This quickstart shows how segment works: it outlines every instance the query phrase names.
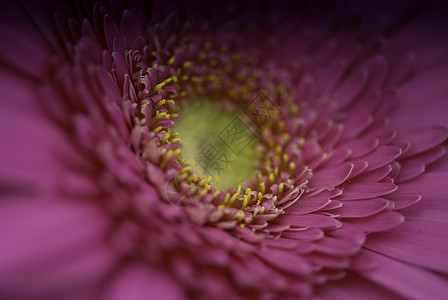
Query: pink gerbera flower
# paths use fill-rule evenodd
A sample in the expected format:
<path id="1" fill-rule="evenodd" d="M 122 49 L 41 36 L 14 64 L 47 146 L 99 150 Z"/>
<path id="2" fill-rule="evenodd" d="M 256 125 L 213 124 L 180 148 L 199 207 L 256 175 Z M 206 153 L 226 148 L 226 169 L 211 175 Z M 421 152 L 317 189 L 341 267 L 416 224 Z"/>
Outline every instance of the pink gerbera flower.
<path id="1" fill-rule="evenodd" d="M 262 5 L 231 3 L 146 3 L 142 1 L 62 1 L 25 2 L 5 5 L 0 23 L 1 132 L 0 205 L 0 297 L 7 299 L 415 299 L 444 299 L 448 294 L 446 251 L 447 211 L 443 202 L 448 194 L 446 186 L 447 88 L 444 81 L 448 70 L 442 5 L 415 4 L 404 9 L 374 4 L 367 8 L 341 3 L 296 3 L 279 7 L 269 2 Z"/>

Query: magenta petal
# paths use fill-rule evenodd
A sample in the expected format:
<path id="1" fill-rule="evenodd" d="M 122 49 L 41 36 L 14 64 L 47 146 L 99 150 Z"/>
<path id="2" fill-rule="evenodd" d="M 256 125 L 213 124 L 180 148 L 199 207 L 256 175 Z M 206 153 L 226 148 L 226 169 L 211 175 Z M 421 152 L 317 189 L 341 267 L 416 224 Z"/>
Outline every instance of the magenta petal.
<path id="1" fill-rule="evenodd" d="M 382 198 L 372 198 L 374 199 L 369 199 L 349 201 L 344 201 L 342 207 L 331 211 L 332 213 L 338 215 L 342 218 L 357 218 L 368 217 L 376 214 L 388 207 L 389 201 Z"/>
<path id="2" fill-rule="evenodd" d="M 322 228 L 338 228 L 341 226 L 341 222 L 330 216 L 316 214 L 298 215 L 293 215 L 287 214 L 281 216 L 274 220 L 275 223 L 289 224 L 293 226 L 301 227 Z"/>
<path id="3" fill-rule="evenodd" d="M 371 115 L 367 114 L 368 115 L 363 115 L 353 114 L 348 117 L 344 122 L 344 130 L 343 134 L 342 139 L 348 139 L 352 138 L 356 136 L 362 132 L 369 127 L 372 123 L 374 119 Z"/>
<path id="4" fill-rule="evenodd" d="M 273 248 L 285 250 L 292 250 L 296 249 L 299 245 L 299 243 L 291 239 L 283 238 L 280 238 L 276 239 L 266 239 L 262 241 L 262 244 L 266 246 L 269 246 Z"/>
<path id="5" fill-rule="evenodd" d="M 422 163 L 416 160 L 410 159 L 405 159 L 407 160 L 400 161 L 401 167 L 400 173 L 399 174 L 397 179 L 396 177 L 396 182 L 398 183 L 406 181 L 414 178 L 420 175 L 425 172 L 425 165 Z"/>
<path id="6" fill-rule="evenodd" d="M 118 29 L 115 22 L 111 16 L 107 15 L 104 18 L 104 32 L 107 46 L 109 50 L 110 51 L 114 51 L 113 46 L 114 39 L 118 36 Z"/>
<path id="7" fill-rule="evenodd" d="M 343 222 L 348 223 L 355 226 L 359 229 L 367 233 L 382 231 L 389 230 L 399 225 L 404 222 L 404 218 L 401 214 L 391 211 L 387 211 L 389 212 L 380 213 L 374 216 L 369 217 L 361 219 L 348 219 Z"/>
<path id="8" fill-rule="evenodd" d="M 364 247 L 404 261 L 442 272 L 448 272 L 448 262 L 445 255 L 448 251 L 448 243 L 446 239 L 440 237 L 447 236 L 448 221 L 445 214 L 429 211 L 421 211 L 406 215 L 406 222 L 402 225 L 390 231 L 384 232 L 369 239 Z"/>
<path id="9" fill-rule="evenodd" d="M 104 299 L 110 300 L 135 299 L 143 299 L 147 298 L 162 299 L 184 299 L 183 293 L 175 282 L 164 273 L 155 269 L 148 268 L 143 265 L 130 265 L 121 271 L 117 278 L 109 285 L 111 287 L 105 293 Z"/>
<path id="10" fill-rule="evenodd" d="M 377 169 L 386 165 L 396 159 L 401 153 L 402 152 L 400 148 L 392 146 L 381 146 L 372 153 L 367 156 L 363 157 L 362 158 L 363 161 L 367 161 L 368 162 L 368 166 L 367 171 L 369 171 Z"/>
<path id="11" fill-rule="evenodd" d="M 359 158 L 364 156 L 368 154 L 378 147 L 379 145 L 379 139 L 374 136 L 366 136 L 368 137 L 353 140 L 341 146 L 343 150 L 344 149 L 350 149 L 352 152 L 351 158 Z"/>
<path id="12" fill-rule="evenodd" d="M 28 287 L 25 292 L 45 293 L 55 289 L 57 283 L 64 284 L 67 289 L 78 285 L 82 283 L 96 281 L 105 274 L 114 259 L 113 251 L 106 250 L 106 245 L 100 245 L 106 231 L 108 223 L 105 217 L 99 209 L 93 206 L 85 204 L 65 203 L 60 199 L 59 203 L 49 202 L 39 202 L 37 198 L 35 203 L 31 203 L 24 200 L 12 199 L 2 199 L 0 214 L 0 234 L 2 249 L 0 253 L 0 263 L 2 271 L 0 275 L 0 282 L 14 288 Z M 5 291 L 5 286 L 0 288 Z"/>
<path id="13" fill-rule="evenodd" d="M 432 174 L 426 174 L 414 181 L 403 184 L 405 191 L 420 190 L 422 193 L 423 199 L 416 204 L 403 210 L 406 215 L 406 220 L 404 224 L 388 232 L 384 232 L 372 239 L 371 244 L 372 249 L 377 249 L 382 251 L 387 255 L 394 257 L 422 266 L 443 272 L 448 272 L 448 263 L 445 256 L 448 251 L 448 246 L 447 239 L 442 238 L 448 236 L 448 209 L 446 203 L 447 183 L 448 173 L 434 173 Z M 424 189 L 418 188 L 424 185 Z"/>
<path id="14" fill-rule="evenodd" d="M 282 237 L 297 240 L 315 240 L 320 239 L 324 237 L 324 232 L 319 228 L 309 228 L 309 229 L 297 231 L 286 231 L 282 233 Z"/>
<path id="15" fill-rule="evenodd" d="M 312 262 L 322 266 L 330 268 L 335 269 L 347 268 L 350 265 L 350 261 L 348 257 L 342 256 L 325 255 L 325 254 L 313 252 L 313 253 L 307 255 L 306 258 Z"/>
<path id="16" fill-rule="evenodd" d="M 438 276 L 424 269 L 413 266 L 409 264 L 402 263 L 397 260 L 389 258 L 371 251 L 368 251 L 368 255 L 378 264 L 372 270 L 361 273 L 365 277 L 395 292 L 408 299 L 446 299 L 447 286 L 446 279 Z"/>
<path id="17" fill-rule="evenodd" d="M 343 205 L 344 204 L 340 201 L 335 200 L 331 200 L 331 203 L 326 206 L 321 210 L 326 211 L 330 211 L 330 212 L 335 209 L 338 208 L 342 207 Z"/>
<path id="18" fill-rule="evenodd" d="M 352 150 L 350 149 L 343 149 L 339 147 L 338 148 L 329 154 L 329 159 L 325 162 L 325 166 L 336 166 L 341 164 L 347 160 L 350 156 L 352 152 Z"/>
<path id="19" fill-rule="evenodd" d="M 413 156 L 412 159 L 420 162 L 425 165 L 429 165 L 429 164 L 433 163 L 441 158 L 445 155 L 446 151 L 444 146 L 437 146 L 430 150 L 424 152 L 420 154 Z"/>
<path id="20" fill-rule="evenodd" d="M 336 230 L 331 230 L 326 232 L 328 235 L 336 238 L 349 239 L 356 243 L 356 244 L 360 245 L 364 244 L 364 243 L 366 239 L 366 234 L 360 229 L 356 227 L 357 226 L 346 222 L 344 222 L 342 227 Z"/>
<path id="21" fill-rule="evenodd" d="M 389 195 L 385 198 L 392 200 L 395 204 L 394 210 L 399 210 L 410 206 L 413 205 L 422 199 L 422 195 L 408 194 L 401 194 L 398 192 L 391 195 Z"/>
<path id="22" fill-rule="evenodd" d="M 316 242 L 316 251 L 326 254 L 337 256 L 347 256 L 352 255 L 358 252 L 361 246 L 350 240 L 346 239 L 326 237 Z"/>
<path id="23" fill-rule="evenodd" d="M 300 199 L 290 207 L 288 209 L 288 214 L 297 214 L 299 215 L 306 214 L 320 210 L 330 204 L 331 200 L 327 197 L 323 197 L 319 195 L 318 196 L 304 199 Z"/>
<path id="24" fill-rule="evenodd" d="M 363 71 L 352 72 L 339 86 L 333 95 L 337 102 L 339 107 L 344 107 L 350 104 L 362 91 L 368 81 L 368 75 L 366 71 L 362 70 Z"/>
<path id="25" fill-rule="evenodd" d="M 332 188 L 337 186 L 343 183 L 350 175 L 354 167 L 353 164 L 345 164 L 340 166 L 332 168 L 325 168 L 320 170 L 316 172 L 310 180 L 309 185 L 310 188 L 318 189 L 325 188 Z"/>
<path id="26" fill-rule="evenodd" d="M 384 179 L 392 170 L 392 166 L 391 165 L 387 165 L 385 166 L 380 168 L 376 170 L 364 173 L 352 179 L 355 181 L 358 182 L 378 182 Z"/>
<path id="27" fill-rule="evenodd" d="M 308 274 L 313 271 L 314 268 L 303 258 L 297 255 L 293 252 L 266 248 L 262 248 L 260 251 L 256 252 L 259 257 L 268 263 L 275 267 L 287 272 L 294 274 L 301 275 Z"/>
<path id="28" fill-rule="evenodd" d="M 448 128 L 439 126 L 441 127 L 433 127 L 421 129 L 416 129 L 409 133 L 405 134 L 400 137 L 402 141 L 410 142 L 410 148 L 403 156 L 403 158 L 409 157 L 423 152 L 431 149 L 441 144 L 448 136 Z"/>
<path id="29" fill-rule="evenodd" d="M 353 183 L 349 184 L 345 187 L 344 192 L 337 200 L 354 200 L 374 198 L 379 197 L 390 194 L 397 190 L 397 186 L 391 183 L 383 182 L 377 183 Z"/>
<path id="30" fill-rule="evenodd" d="M 334 300 L 338 299 L 345 300 L 357 300 L 361 299 L 366 300 L 397 300 L 399 299 L 397 295 L 389 290 L 367 279 L 361 277 L 356 274 L 351 274 L 349 273 L 347 277 L 341 280 L 330 282 L 316 288 L 316 296 L 309 300 Z"/>
<path id="31" fill-rule="evenodd" d="M 368 167 L 368 163 L 364 161 L 354 161 L 356 162 L 352 162 L 352 163 L 354 167 L 349 177 L 350 178 L 354 178 L 361 174 L 365 172 L 365 171 Z"/>

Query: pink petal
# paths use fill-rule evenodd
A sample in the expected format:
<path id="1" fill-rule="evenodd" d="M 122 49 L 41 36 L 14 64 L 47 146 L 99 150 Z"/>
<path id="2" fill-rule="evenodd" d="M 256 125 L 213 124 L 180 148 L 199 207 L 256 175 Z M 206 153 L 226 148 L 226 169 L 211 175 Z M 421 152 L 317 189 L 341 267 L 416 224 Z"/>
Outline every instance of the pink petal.
<path id="1" fill-rule="evenodd" d="M 365 277 L 375 282 L 408 299 L 444 299 L 447 293 L 448 287 L 445 279 L 434 274 L 422 268 L 416 267 L 409 264 L 402 263 L 397 260 L 389 258 L 380 254 L 366 250 L 368 254 L 378 264 L 371 270 L 360 274 Z"/>
<path id="2" fill-rule="evenodd" d="M 422 199 L 422 195 L 408 194 L 401 194 L 398 192 L 391 195 L 389 195 L 385 198 L 392 200 L 395 204 L 395 210 L 399 210 L 413 205 Z"/>
<path id="3" fill-rule="evenodd" d="M 352 163 L 354 167 L 349 177 L 350 178 L 354 178 L 361 174 L 365 172 L 368 167 L 368 163 L 364 161 L 354 161 L 356 162 L 351 162 L 351 165 Z"/>
<path id="4" fill-rule="evenodd" d="M 399 183 L 412 179 L 424 173 L 425 171 L 425 165 L 422 163 L 416 160 L 410 159 L 405 159 L 407 160 L 400 161 L 401 167 L 400 173 L 399 174 L 397 179 L 396 177 L 396 182 Z"/>
<path id="5" fill-rule="evenodd" d="M 334 151 L 329 154 L 329 158 L 327 162 L 326 161 L 325 166 L 336 166 L 341 164 L 347 160 L 350 156 L 352 152 L 352 150 L 350 149 L 343 149 L 339 147 L 337 147 Z"/>
<path id="6" fill-rule="evenodd" d="M 327 206 L 332 201 L 327 197 L 323 197 L 319 195 L 317 195 L 317 196 L 306 199 L 300 199 L 296 203 L 287 209 L 287 213 L 290 214 L 306 214 L 320 210 Z"/>
<path id="7" fill-rule="evenodd" d="M 316 251 L 325 254 L 337 256 L 347 256 L 352 255 L 358 252 L 361 246 L 350 240 L 346 239 L 327 237 L 323 238 L 323 239 L 316 241 Z"/>
<path id="8" fill-rule="evenodd" d="M 358 229 L 367 233 L 382 231 L 389 230 L 399 225 L 404 222 L 404 218 L 401 214 L 391 211 L 387 212 L 377 214 L 377 215 L 361 219 L 348 219 L 343 222 L 356 226 Z"/>
<path id="9" fill-rule="evenodd" d="M 362 138 L 353 140 L 347 143 L 342 145 L 342 149 L 350 149 L 352 152 L 351 158 L 359 158 L 364 156 L 368 154 L 378 147 L 379 145 L 379 139 L 374 136 L 368 136 Z"/>
<path id="10" fill-rule="evenodd" d="M 344 124 L 344 128 L 343 139 L 349 139 L 355 137 L 369 127 L 372 123 L 374 119 L 370 114 L 359 115 L 357 114 L 352 114 L 354 115 L 349 115 L 349 117 L 342 123 Z"/>
<path id="11" fill-rule="evenodd" d="M 350 261 L 348 257 L 342 256 L 336 256 L 313 252 L 313 253 L 306 255 L 306 258 L 312 262 L 321 266 L 322 266 L 333 269 L 343 269 L 347 268 L 350 264 Z"/>
<path id="12" fill-rule="evenodd" d="M 2 248 L 0 255 L 0 264 L 2 268 L 0 275 L 0 282 L 11 286 L 20 287 L 26 286 L 25 292 L 47 292 L 56 288 L 55 283 L 65 284 L 67 289 L 72 285 L 76 286 L 82 282 L 86 284 L 91 280 L 95 280 L 108 269 L 113 262 L 112 251 L 108 252 L 105 244 L 101 245 L 107 228 L 107 220 L 102 212 L 96 207 L 90 205 L 65 202 L 60 199 L 57 203 L 48 201 L 42 202 L 36 198 L 35 204 L 24 200 L 12 199 L 3 199 L 0 211 L 0 237 Z"/>
<path id="13" fill-rule="evenodd" d="M 397 147 L 391 146 L 381 146 L 372 153 L 367 156 L 363 157 L 362 158 L 363 161 L 367 161 L 368 162 L 368 166 L 367 171 L 369 171 L 377 169 L 386 165 L 396 159 L 401 153 L 401 149 Z"/>
<path id="14" fill-rule="evenodd" d="M 274 267 L 278 268 L 286 272 L 293 274 L 301 275 L 308 274 L 313 271 L 314 268 L 303 258 L 297 255 L 293 252 L 289 251 L 276 250 L 267 248 L 263 248 L 256 252 L 259 257 Z"/>
<path id="15" fill-rule="evenodd" d="M 411 143 L 410 149 L 403 155 L 403 158 L 409 157 L 426 151 L 431 149 L 441 144 L 448 136 L 448 129 L 445 127 L 432 127 L 426 128 L 416 129 L 406 134 L 402 134 L 400 137 L 401 140 Z"/>
<path id="16" fill-rule="evenodd" d="M 363 278 L 356 274 L 349 273 L 344 279 L 326 283 L 325 285 L 317 286 L 316 289 L 316 295 L 309 300 L 333 300 L 337 299 L 350 300 L 357 300 L 361 299 L 370 300 L 376 300 L 380 299 L 385 300 L 395 300 L 399 299 L 398 296 L 391 291 L 381 285 L 379 285 L 367 279 Z"/>
<path id="17" fill-rule="evenodd" d="M 430 150 L 424 152 L 420 154 L 413 156 L 412 159 L 420 162 L 425 165 L 427 165 L 431 164 L 435 162 L 444 156 L 446 152 L 445 147 L 441 146 L 437 146 Z"/>
<path id="18" fill-rule="evenodd" d="M 324 232 L 319 228 L 309 228 L 309 229 L 297 231 L 286 231 L 282 233 L 282 237 L 287 238 L 289 238 L 295 240 L 315 240 L 320 239 L 324 237 Z"/>
<path id="19" fill-rule="evenodd" d="M 322 228 L 338 228 L 341 226 L 341 222 L 332 217 L 323 215 L 314 214 L 300 215 L 296 215 L 286 214 L 281 216 L 274 220 L 275 223 L 289 224 L 293 226 L 301 227 Z"/>
<path id="20" fill-rule="evenodd" d="M 364 243 L 366 239 L 366 234 L 360 229 L 356 227 L 357 226 L 346 222 L 344 222 L 342 227 L 334 230 L 330 230 L 326 232 L 327 235 L 332 237 L 345 239 L 349 239 L 356 243 L 356 244 L 360 245 L 364 244 Z"/>
<path id="21" fill-rule="evenodd" d="M 372 198 L 374 199 L 369 199 L 349 201 L 344 201 L 342 207 L 334 210 L 333 209 L 332 213 L 338 215 L 342 218 L 357 218 L 368 217 L 376 214 L 388 207 L 389 201 L 382 198 Z"/>
<path id="22" fill-rule="evenodd" d="M 149 298 L 154 299 L 184 299 L 185 296 L 177 283 L 172 280 L 172 278 L 162 271 L 140 264 L 128 265 L 124 270 L 121 270 L 118 276 L 110 283 L 103 299 L 110 300 L 135 299 L 145 299 Z"/>
<path id="23" fill-rule="evenodd" d="M 397 190 L 397 186 L 391 183 L 384 182 L 374 183 L 367 183 L 361 182 L 363 183 L 352 183 L 345 186 L 344 193 L 336 200 L 356 200 L 374 198 L 379 197 L 390 194 Z"/>
<path id="24" fill-rule="evenodd" d="M 341 184 L 346 180 L 347 180 L 351 173 L 354 167 L 352 164 L 345 164 L 340 166 L 332 168 L 327 168 L 320 170 L 316 171 L 316 172 L 310 180 L 309 185 L 310 188 L 318 189 L 325 188 L 332 188 L 337 186 Z"/>
<path id="25" fill-rule="evenodd" d="M 376 170 L 364 173 L 354 178 L 353 180 L 359 182 L 378 182 L 382 180 L 392 171 L 392 167 L 390 165 L 386 165 L 386 166 L 380 168 Z"/>

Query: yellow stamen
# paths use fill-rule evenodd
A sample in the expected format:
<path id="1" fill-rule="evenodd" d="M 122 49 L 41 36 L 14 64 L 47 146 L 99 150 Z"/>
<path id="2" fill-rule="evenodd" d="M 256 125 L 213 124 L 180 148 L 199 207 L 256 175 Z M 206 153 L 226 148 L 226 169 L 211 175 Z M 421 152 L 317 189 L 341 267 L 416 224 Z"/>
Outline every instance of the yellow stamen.
<path id="1" fill-rule="evenodd" d="M 183 68 L 189 68 L 191 66 L 191 62 L 189 61 L 185 61 L 182 65 Z"/>
<path id="2" fill-rule="evenodd" d="M 278 194 L 280 197 L 283 192 L 284 185 L 282 181 L 282 184 L 281 182 L 278 188 Z"/>
<path id="3" fill-rule="evenodd" d="M 266 189 L 264 181 L 263 181 L 259 184 L 260 190 L 260 192 L 263 194 L 265 194 L 265 189 Z"/>
<path id="4" fill-rule="evenodd" d="M 162 82 L 158 84 L 154 87 L 152 91 L 155 93 L 156 92 L 157 92 L 161 89 L 166 85 L 172 82 L 175 76 L 171 77 L 166 79 Z M 176 79 L 177 81 L 177 78 Z"/>
<path id="5" fill-rule="evenodd" d="M 245 194 L 243 201 L 243 203 L 241 207 L 241 209 L 245 209 L 251 197 L 251 189 L 249 188 L 247 188 Z"/>
<path id="6" fill-rule="evenodd" d="M 225 206 L 226 206 L 228 201 L 230 197 L 230 194 L 228 193 L 227 192 L 223 200 L 222 205 Z"/>
<path id="7" fill-rule="evenodd" d="M 241 186 L 240 184 L 235 194 L 233 194 L 229 201 L 228 206 L 232 206 L 232 205 L 236 198 L 240 195 L 241 191 Z"/>
<path id="8" fill-rule="evenodd" d="M 263 196 L 261 192 L 258 192 L 258 197 L 256 205 L 257 204 L 258 206 L 261 202 Z"/>
<path id="9" fill-rule="evenodd" d="M 289 167 L 289 168 L 291 174 L 295 169 L 296 166 L 294 162 L 290 162 Z"/>
<path id="10" fill-rule="evenodd" d="M 176 143 L 177 142 L 181 142 L 181 139 L 179 138 L 173 138 L 175 139 L 171 139 L 170 142 L 172 144 Z"/>
<path id="11" fill-rule="evenodd" d="M 269 180 L 272 186 L 273 182 L 274 184 L 275 179 L 274 175 L 275 174 L 271 173 L 269 175 Z"/>
<path id="12" fill-rule="evenodd" d="M 161 144 L 165 144 L 170 137 L 170 133 L 166 133 L 163 137 L 160 142 Z"/>
<path id="13" fill-rule="evenodd" d="M 274 168 L 274 173 L 275 177 L 278 177 L 279 173 L 279 168 L 277 167 Z"/>

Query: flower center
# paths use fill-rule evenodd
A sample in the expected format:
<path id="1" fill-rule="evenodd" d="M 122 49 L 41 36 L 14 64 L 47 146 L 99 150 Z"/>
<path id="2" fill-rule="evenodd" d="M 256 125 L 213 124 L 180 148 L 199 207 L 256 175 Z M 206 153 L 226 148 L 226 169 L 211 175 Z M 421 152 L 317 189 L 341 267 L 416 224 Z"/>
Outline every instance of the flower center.
<path id="1" fill-rule="evenodd" d="M 178 131 L 182 142 L 182 156 L 191 165 L 198 175 L 204 178 L 211 178 L 210 184 L 223 191 L 233 187 L 236 188 L 246 180 L 252 177 L 257 169 L 259 158 L 259 143 L 257 137 L 248 125 L 240 110 L 232 111 L 218 103 L 206 100 L 187 102 L 179 107 L 180 117 L 175 126 L 175 131 Z"/>

